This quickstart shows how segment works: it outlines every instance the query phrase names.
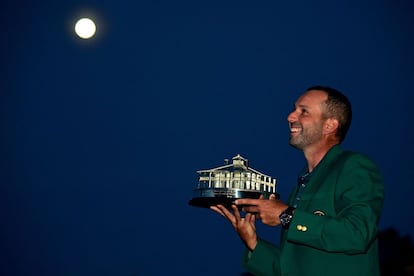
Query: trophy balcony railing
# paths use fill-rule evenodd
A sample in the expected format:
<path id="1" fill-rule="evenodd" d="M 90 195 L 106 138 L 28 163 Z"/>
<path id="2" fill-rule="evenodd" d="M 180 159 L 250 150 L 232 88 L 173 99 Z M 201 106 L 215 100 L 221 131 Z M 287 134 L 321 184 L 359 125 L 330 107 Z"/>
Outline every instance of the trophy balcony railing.
<path id="1" fill-rule="evenodd" d="M 258 191 L 275 192 L 276 186 L 276 181 L 274 178 L 272 182 L 261 179 L 247 179 L 243 178 L 239 179 L 233 179 L 229 178 L 221 179 L 212 179 L 209 177 L 200 177 L 197 189 L 219 188 L 238 189 L 253 190 Z"/>

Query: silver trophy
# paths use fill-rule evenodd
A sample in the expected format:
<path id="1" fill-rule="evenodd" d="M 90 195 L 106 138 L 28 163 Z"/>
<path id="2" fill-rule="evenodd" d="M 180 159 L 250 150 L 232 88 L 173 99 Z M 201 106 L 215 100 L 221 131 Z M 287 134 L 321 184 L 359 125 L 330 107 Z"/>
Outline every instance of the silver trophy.
<path id="1" fill-rule="evenodd" d="M 249 198 L 258 199 L 262 194 L 266 199 L 271 194 L 275 194 L 276 198 L 280 198 L 276 191 L 277 185 L 277 180 L 254 169 L 249 166 L 248 161 L 239 154 L 232 158 L 232 164 L 226 158 L 223 166 L 210 169 L 196 171 L 199 175 L 199 179 L 197 187 L 193 190 L 193 198 L 188 202 L 191 206 L 207 208 L 216 205 L 221 204 L 229 209 L 236 199 L 245 198 Z"/>

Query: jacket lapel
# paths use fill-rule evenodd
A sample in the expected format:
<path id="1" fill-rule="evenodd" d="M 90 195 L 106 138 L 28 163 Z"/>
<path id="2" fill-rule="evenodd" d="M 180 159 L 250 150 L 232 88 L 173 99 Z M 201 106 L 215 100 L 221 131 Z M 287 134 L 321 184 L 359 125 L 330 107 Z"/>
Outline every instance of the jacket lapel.
<path id="1" fill-rule="evenodd" d="M 335 161 L 336 161 L 343 151 L 339 145 L 336 145 L 328 151 L 328 152 L 313 171 L 309 181 L 307 184 L 305 189 L 301 197 L 302 200 L 298 203 L 298 208 L 303 209 L 307 209 L 309 204 L 312 200 L 316 193 L 320 190 L 320 186 L 324 181 L 327 176 L 334 170 Z M 296 187 L 295 192 L 290 196 L 289 202 L 292 202 L 295 195 L 297 191 L 298 187 Z"/>

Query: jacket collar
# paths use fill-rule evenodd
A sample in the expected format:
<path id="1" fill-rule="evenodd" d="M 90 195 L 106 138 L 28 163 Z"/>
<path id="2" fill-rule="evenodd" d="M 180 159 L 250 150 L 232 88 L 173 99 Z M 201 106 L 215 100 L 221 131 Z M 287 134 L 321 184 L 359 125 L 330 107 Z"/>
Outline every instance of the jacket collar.
<path id="1" fill-rule="evenodd" d="M 304 193 L 308 197 L 312 197 L 318 190 L 320 185 L 332 169 L 332 167 L 337 159 L 344 151 L 340 145 L 334 145 L 325 155 L 319 163 L 314 169 L 310 175 L 310 178 L 306 186 L 306 190 Z M 291 203 L 297 192 L 298 187 L 296 187 L 290 197 L 289 202 Z M 300 176 L 305 174 L 309 171 L 306 164 L 301 171 Z M 302 204 L 299 202 L 298 206 Z M 306 207 L 307 206 L 301 206 Z"/>

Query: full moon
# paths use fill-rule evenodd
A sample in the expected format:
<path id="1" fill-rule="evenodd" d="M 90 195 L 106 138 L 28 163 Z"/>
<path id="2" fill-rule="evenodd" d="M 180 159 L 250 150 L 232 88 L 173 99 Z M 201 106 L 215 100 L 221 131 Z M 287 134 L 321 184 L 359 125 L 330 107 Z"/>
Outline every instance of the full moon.
<path id="1" fill-rule="evenodd" d="M 95 24 L 91 19 L 87 18 L 81 18 L 83 19 L 79 19 L 75 25 L 75 31 L 78 36 L 83 39 L 88 39 L 92 37 L 95 34 L 96 30 L 96 26 Z"/>

